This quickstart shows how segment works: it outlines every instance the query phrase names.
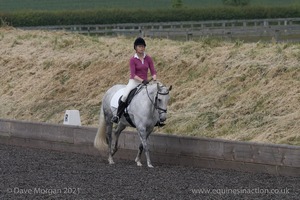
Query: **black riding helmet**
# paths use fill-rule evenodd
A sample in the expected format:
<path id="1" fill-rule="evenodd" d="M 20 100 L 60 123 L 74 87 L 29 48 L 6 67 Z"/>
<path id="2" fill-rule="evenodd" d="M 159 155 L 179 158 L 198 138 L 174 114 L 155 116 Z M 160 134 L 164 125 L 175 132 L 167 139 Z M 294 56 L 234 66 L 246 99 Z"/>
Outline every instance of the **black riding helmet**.
<path id="1" fill-rule="evenodd" d="M 144 45 L 146 48 L 146 44 L 144 39 L 140 37 L 139 37 L 135 40 L 134 45 L 134 50 L 136 46 L 139 45 Z"/>

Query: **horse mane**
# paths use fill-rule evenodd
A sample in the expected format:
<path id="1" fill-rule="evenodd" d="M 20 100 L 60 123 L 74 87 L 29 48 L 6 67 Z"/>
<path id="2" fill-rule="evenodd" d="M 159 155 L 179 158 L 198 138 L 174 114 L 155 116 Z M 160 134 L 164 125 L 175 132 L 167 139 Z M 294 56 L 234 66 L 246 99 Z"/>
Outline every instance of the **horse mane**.
<path id="1" fill-rule="evenodd" d="M 157 85 L 158 83 L 159 88 L 164 87 L 166 87 L 159 81 L 153 81 L 153 80 L 148 84 L 152 85 L 156 84 Z"/>
<path id="2" fill-rule="evenodd" d="M 172 85 L 169 87 L 168 87 L 162 83 L 158 81 L 153 81 L 153 80 L 148 84 L 153 85 L 155 84 L 158 85 L 158 90 L 160 91 L 163 89 L 161 88 L 165 88 L 167 91 L 171 91 L 172 89 Z"/>

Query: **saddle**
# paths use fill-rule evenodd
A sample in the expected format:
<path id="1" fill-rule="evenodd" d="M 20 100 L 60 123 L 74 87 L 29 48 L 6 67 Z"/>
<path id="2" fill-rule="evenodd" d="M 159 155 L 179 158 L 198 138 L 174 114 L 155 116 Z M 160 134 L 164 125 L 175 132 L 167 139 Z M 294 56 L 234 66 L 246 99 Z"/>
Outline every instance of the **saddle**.
<path id="1" fill-rule="evenodd" d="M 133 123 L 128 113 L 128 112 L 127 108 L 135 95 L 139 93 L 142 87 L 142 85 L 140 85 L 138 86 L 132 90 L 131 91 L 129 94 L 127 99 L 125 103 L 126 103 L 126 108 L 125 106 L 124 114 L 123 114 L 127 121 L 132 127 L 136 128 L 136 127 Z M 158 122 L 157 123 L 155 126 L 162 127 L 166 124 Z M 119 99 L 119 103 L 121 101 L 122 95 Z"/>
<path id="2" fill-rule="evenodd" d="M 143 85 L 139 84 L 141 85 L 139 85 L 135 88 L 131 90 L 129 94 L 125 103 L 125 107 L 124 112 L 123 114 L 128 123 L 133 127 L 136 128 L 136 127 L 132 121 L 129 115 L 127 107 L 128 107 L 135 95 L 137 95 L 141 90 L 143 86 Z M 119 96 L 118 100 L 116 99 L 114 99 L 118 101 L 118 103 L 116 102 L 111 102 L 111 106 L 116 107 L 118 107 L 114 104 L 120 104 L 119 102 L 121 101 L 122 95 L 120 96 L 117 94 Z M 156 122 L 158 123 L 154 126 L 162 127 L 166 124 L 163 124 L 159 122 Z"/>
<path id="3" fill-rule="evenodd" d="M 130 104 L 134 96 L 139 93 L 142 87 L 143 86 L 139 85 L 137 87 L 131 90 L 129 94 L 125 103 L 128 105 L 126 107 Z M 122 95 L 119 100 L 120 101 L 122 97 Z"/>
<path id="4" fill-rule="evenodd" d="M 138 85 L 137 87 L 131 90 L 129 94 L 125 103 L 126 103 L 126 108 L 125 106 L 124 114 L 123 114 L 127 121 L 132 127 L 136 128 L 136 127 L 133 123 L 128 113 L 128 109 L 127 108 L 131 102 L 135 95 L 139 93 L 142 87 L 142 85 Z M 119 99 L 119 103 L 121 101 L 122 95 Z"/>

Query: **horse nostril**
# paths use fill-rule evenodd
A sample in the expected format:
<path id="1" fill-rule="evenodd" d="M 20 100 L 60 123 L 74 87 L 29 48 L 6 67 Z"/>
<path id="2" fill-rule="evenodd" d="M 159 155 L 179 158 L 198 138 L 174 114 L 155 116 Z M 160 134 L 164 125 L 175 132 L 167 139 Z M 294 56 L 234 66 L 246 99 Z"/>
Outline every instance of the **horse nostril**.
<path id="1" fill-rule="evenodd" d="M 162 122 L 166 121 L 166 120 L 165 116 L 164 118 L 160 118 L 160 122 Z"/>

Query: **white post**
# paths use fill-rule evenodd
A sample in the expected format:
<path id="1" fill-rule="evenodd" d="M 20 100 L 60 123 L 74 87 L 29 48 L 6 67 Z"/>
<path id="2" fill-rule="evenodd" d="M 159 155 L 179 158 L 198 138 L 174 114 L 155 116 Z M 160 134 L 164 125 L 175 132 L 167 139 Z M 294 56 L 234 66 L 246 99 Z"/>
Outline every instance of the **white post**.
<path id="1" fill-rule="evenodd" d="M 64 117 L 63 124 L 68 125 L 74 125 L 81 126 L 80 114 L 78 110 L 66 110 Z"/>

